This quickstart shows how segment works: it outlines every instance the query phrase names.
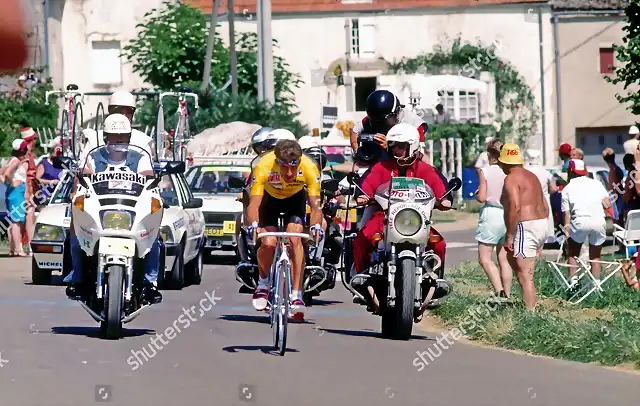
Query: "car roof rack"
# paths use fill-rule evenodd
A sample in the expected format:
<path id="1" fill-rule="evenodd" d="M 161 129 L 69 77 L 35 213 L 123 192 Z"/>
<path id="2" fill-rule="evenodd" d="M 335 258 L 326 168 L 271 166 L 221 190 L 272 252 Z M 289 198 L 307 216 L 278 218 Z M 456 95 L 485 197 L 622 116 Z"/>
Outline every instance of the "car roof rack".
<path id="1" fill-rule="evenodd" d="M 243 166 L 250 166 L 252 161 L 257 155 L 239 155 L 235 156 L 223 155 L 218 156 L 193 156 L 193 166 L 206 165 L 220 165 Z"/>

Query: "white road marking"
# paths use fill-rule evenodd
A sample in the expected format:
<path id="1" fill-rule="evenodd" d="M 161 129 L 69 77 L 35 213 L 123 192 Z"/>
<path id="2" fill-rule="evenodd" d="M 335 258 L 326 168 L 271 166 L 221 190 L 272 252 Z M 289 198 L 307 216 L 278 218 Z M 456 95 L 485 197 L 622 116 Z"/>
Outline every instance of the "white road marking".
<path id="1" fill-rule="evenodd" d="M 454 242 L 448 242 L 446 243 L 447 249 L 454 248 L 464 248 L 477 247 L 477 243 L 472 243 Z"/>

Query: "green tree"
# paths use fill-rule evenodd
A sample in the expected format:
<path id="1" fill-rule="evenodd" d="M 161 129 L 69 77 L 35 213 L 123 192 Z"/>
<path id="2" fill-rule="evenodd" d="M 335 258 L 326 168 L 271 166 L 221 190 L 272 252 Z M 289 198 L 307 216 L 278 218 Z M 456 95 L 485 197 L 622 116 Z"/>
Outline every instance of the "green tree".
<path id="1" fill-rule="evenodd" d="M 294 90 L 303 83 L 299 75 L 290 71 L 289 66 L 282 57 L 274 55 L 274 82 L 276 101 L 275 106 L 257 102 L 257 56 L 258 42 L 256 33 L 239 33 L 236 39 L 239 94 L 236 98 L 226 92 L 218 91 L 229 79 L 229 52 L 218 35 L 214 43 L 211 80 L 215 90 L 200 95 L 200 108 L 191 125 L 196 131 L 230 121 L 244 121 L 264 125 L 285 127 L 300 135 L 305 135 L 308 129 L 299 122 L 295 113 Z M 188 5 L 165 2 L 161 8 L 152 10 L 144 16 L 144 22 L 138 25 L 139 34 L 123 48 L 123 57 L 132 64 L 135 71 L 157 91 L 173 90 L 183 84 L 199 90 L 204 66 L 208 31 L 205 14 Z M 138 110 L 135 121 L 143 125 L 154 126 L 156 121 L 157 100 L 147 99 Z M 165 108 L 165 128 L 171 128 L 176 125 L 174 117 L 177 107 L 175 100 L 163 100 Z"/>
<path id="2" fill-rule="evenodd" d="M 616 97 L 619 102 L 623 104 L 627 104 L 627 109 L 636 115 L 640 114 L 640 92 L 628 90 L 630 86 L 634 87 L 640 84 L 640 3 L 636 1 L 631 1 L 625 9 L 626 19 L 626 24 L 623 29 L 626 33 L 623 39 L 624 45 L 614 45 L 614 51 L 616 55 L 616 59 L 620 62 L 620 66 L 613 67 L 614 77 L 605 76 L 606 81 L 616 84 L 623 83 L 626 95 L 617 94 Z"/>

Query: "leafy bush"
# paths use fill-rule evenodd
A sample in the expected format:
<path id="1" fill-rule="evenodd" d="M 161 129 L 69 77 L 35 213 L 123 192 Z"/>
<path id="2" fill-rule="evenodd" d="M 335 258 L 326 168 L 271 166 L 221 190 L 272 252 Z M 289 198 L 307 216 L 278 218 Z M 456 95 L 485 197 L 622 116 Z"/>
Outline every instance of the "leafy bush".
<path id="1" fill-rule="evenodd" d="M 11 141 L 20 136 L 19 129 L 29 126 L 35 129 L 40 128 L 56 128 L 59 124 L 59 111 L 57 103 L 51 103 L 45 106 L 45 91 L 52 90 L 52 86 L 48 83 L 40 82 L 29 90 L 27 97 L 23 102 L 12 101 L 6 95 L 0 99 L 0 156 L 8 156 L 11 152 Z"/>

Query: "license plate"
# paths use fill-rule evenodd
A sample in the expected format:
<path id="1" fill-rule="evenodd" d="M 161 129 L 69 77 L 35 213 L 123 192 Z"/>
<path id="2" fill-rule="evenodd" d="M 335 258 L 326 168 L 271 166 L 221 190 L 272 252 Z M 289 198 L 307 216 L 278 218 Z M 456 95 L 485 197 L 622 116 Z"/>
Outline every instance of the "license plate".
<path id="1" fill-rule="evenodd" d="M 221 228 L 206 228 L 205 231 L 205 235 L 209 237 L 215 237 L 224 236 L 224 230 Z"/>
<path id="2" fill-rule="evenodd" d="M 118 238 L 104 237 L 100 239 L 99 246 L 99 254 L 110 255 L 117 255 L 131 257 L 135 256 L 135 241 L 130 239 Z"/>
<path id="3" fill-rule="evenodd" d="M 223 233 L 228 234 L 235 234 L 236 230 L 236 222 L 234 221 L 224 221 L 223 226 Z"/>

